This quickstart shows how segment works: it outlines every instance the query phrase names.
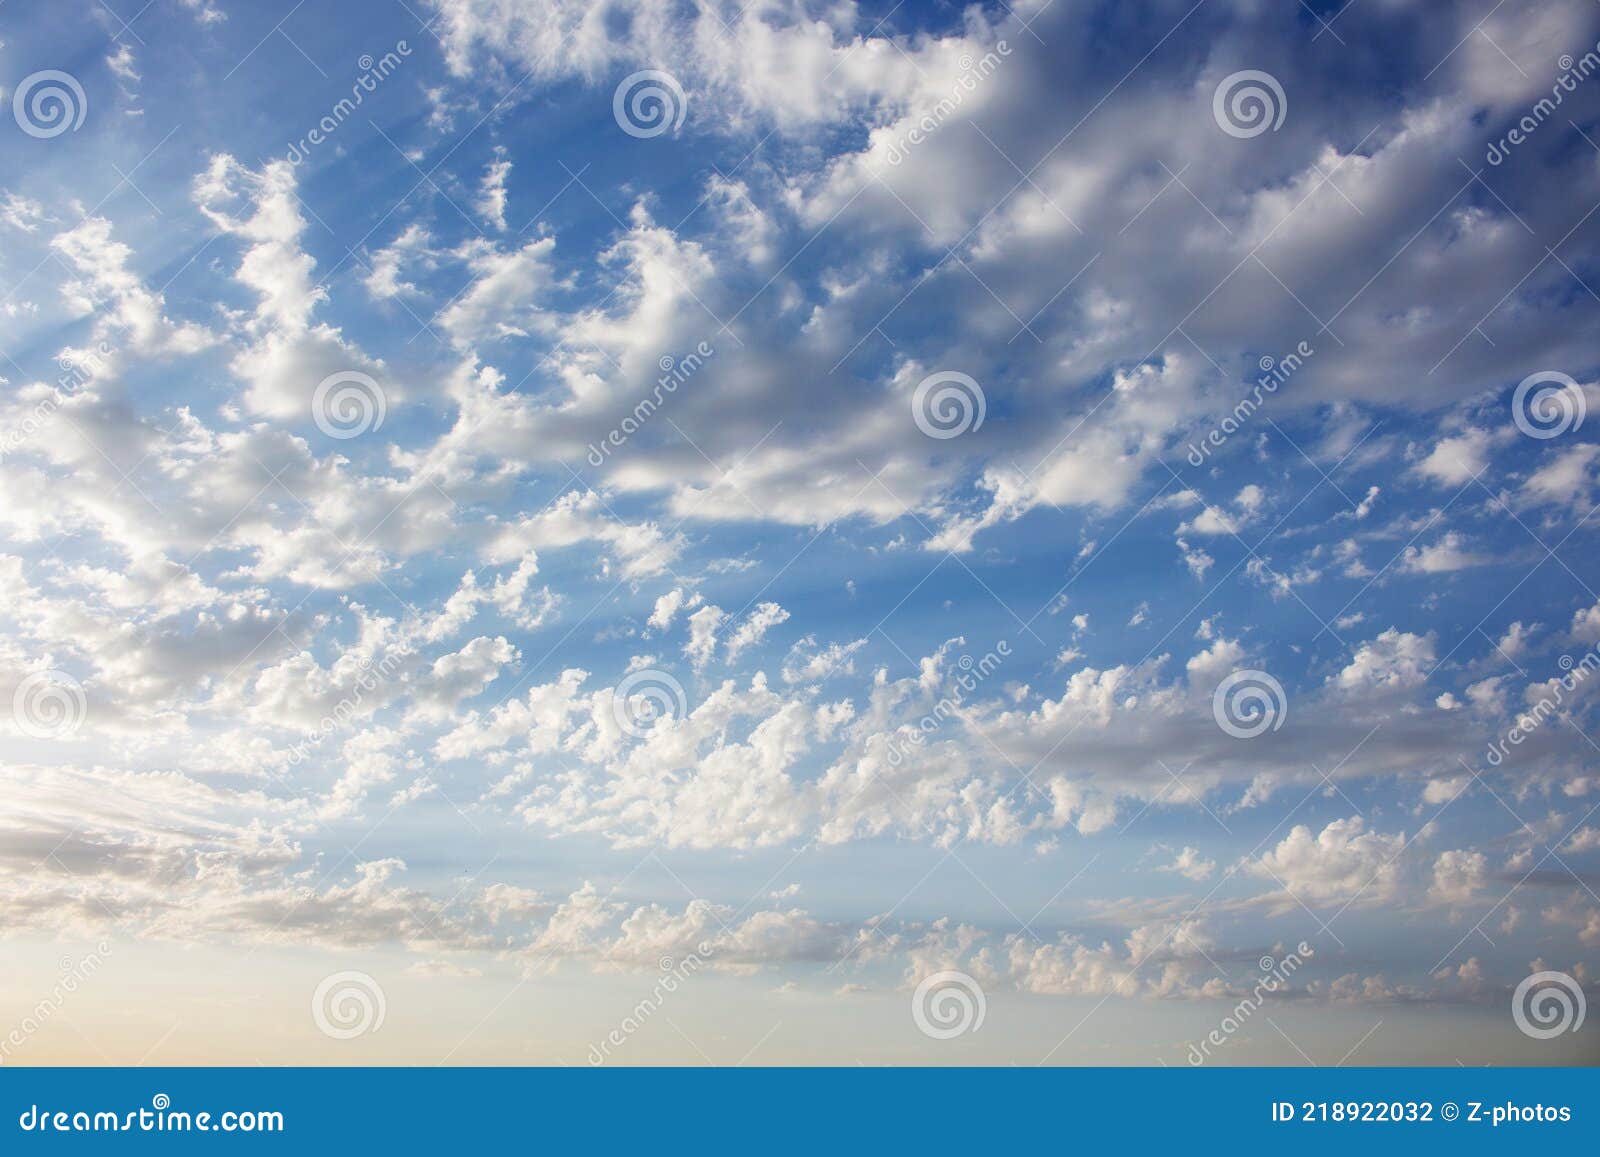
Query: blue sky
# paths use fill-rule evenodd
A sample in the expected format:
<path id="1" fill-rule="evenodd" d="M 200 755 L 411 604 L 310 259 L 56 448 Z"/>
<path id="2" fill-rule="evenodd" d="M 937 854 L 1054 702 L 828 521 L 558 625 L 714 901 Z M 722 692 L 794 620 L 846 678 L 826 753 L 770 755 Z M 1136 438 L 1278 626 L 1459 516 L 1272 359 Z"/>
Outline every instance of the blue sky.
<path id="1" fill-rule="evenodd" d="M 427 2 L 241 5 L 218 0 L 0 8 L 0 422 L 1 750 L 0 877 L 22 966 L 2 984 L 30 1009 L 86 951 L 108 961 L 6 1060 L 582 1063 L 616 1030 L 606 1063 L 1192 1063 L 1190 1049 L 1290 954 L 1300 966 L 1205 1063 L 1565 1063 L 1594 1057 L 1593 1027 L 1538 1041 L 1510 1015 L 1518 983 L 1547 970 L 1590 992 L 1600 928 L 1596 534 L 1600 189 L 1600 17 L 1586 3 L 1005 5 Z M 948 988 L 969 1000 L 959 1033 L 926 1032 L 930 1001 Z M 327 996 L 353 984 L 360 1032 L 328 1032 Z M 642 1024 L 615 1028 L 687 960 L 691 973 Z M 165 996 L 132 1009 L 110 970 Z"/>

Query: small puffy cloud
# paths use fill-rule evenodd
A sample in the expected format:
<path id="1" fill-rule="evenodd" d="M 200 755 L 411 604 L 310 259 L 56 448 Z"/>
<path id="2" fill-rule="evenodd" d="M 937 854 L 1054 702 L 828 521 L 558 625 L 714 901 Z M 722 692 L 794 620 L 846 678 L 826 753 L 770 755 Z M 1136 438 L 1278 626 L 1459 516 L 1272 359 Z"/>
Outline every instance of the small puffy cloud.
<path id="1" fill-rule="evenodd" d="M 502 233 L 507 227 L 505 215 L 507 200 L 506 182 L 512 167 L 511 161 L 500 155 L 489 164 L 480 184 L 477 197 L 474 202 L 474 209 L 485 222 Z"/>
<path id="2" fill-rule="evenodd" d="M 461 252 L 473 280 L 467 289 L 439 315 L 438 324 L 457 346 L 464 349 L 513 337 L 524 337 L 549 322 L 541 304 L 556 278 L 552 263 L 555 242 L 553 238 L 540 238 L 506 251 L 483 239 L 468 242 Z"/>
<path id="3" fill-rule="evenodd" d="M 1484 853 L 1464 850 L 1450 850 L 1440 854 L 1434 863 L 1430 896 L 1443 903 L 1454 905 L 1470 903 L 1483 888 L 1488 876 L 1488 861 Z"/>
<path id="4" fill-rule="evenodd" d="M 1215 860 L 1205 859 L 1197 848 L 1185 845 L 1179 852 L 1173 861 L 1160 867 L 1160 871 L 1177 873 L 1194 882 L 1202 882 L 1213 875 L 1217 866 Z"/>
<path id="5" fill-rule="evenodd" d="M 1570 628 L 1570 632 L 1574 640 L 1581 643 L 1592 644 L 1600 643 L 1600 601 L 1591 606 L 1581 609 L 1574 614 Z"/>
<path id="6" fill-rule="evenodd" d="M 704 668 L 714 656 L 718 631 L 729 616 L 721 608 L 714 605 L 706 605 L 688 617 L 690 636 L 683 649 L 685 655 L 689 657 L 696 670 Z"/>
<path id="7" fill-rule="evenodd" d="M 1487 468 L 1492 436 L 1487 430 L 1470 429 L 1462 433 L 1440 440 L 1416 466 L 1417 473 L 1436 484 L 1460 487 L 1469 482 Z"/>
<path id="8" fill-rule="evenodd" d="M 1496 643 L 1496 650 L 1503 656 L 1514 661 L 1526 654 L 1531 639 L 1540 628 L 1539 624 L 1527 625 L 1519 620 L 1512 623 Z"/>
<path id="9" fill-rule="evenodd" d="M 1351 662 L 1335 677 L 1338 687 L 1351 691 L 1372 690 L 1408 690 L 1424 683 L 1435 660 L 1435 648 L 1431 637 L 1414 634 L 1391 627 L 1374 639 L 1359 646 Z"/>
<path id="10" fill-rule="evenodd" d="M 1600 457 L 1600 443 L 1583 443 L 1563 450 L 1551 461 L 1528 477 L 1518 492 L 1518 497 L 1529 506 L 1551 506 L 1572 508 L 1582 512 L 1592 505 L 1592 494 L 1595 488 L 1594 465 Z"/>
<path id="11" fill-rule="evenodd" d="M 1441 806 L 1455 799 L 1467 786 L 1471 781 L 1469 774 L 1429 779 L 1423 790 L 1423 803 L 1432 806 Z"/>
<path id="12" fill-rule="evenodd" d="M 681 610 L 694 608 L 703 600 L 698 593 L 690 594 L 679 588 L 674 589 L 658 597 L 647 621 L 647 626 L 653 630 L 664 631 L 669 629 Z"/>
<path id="13" fill-rule="evenodd" d="M 808 634 L 792 647 L 783 664 L 782 675 L 784 681 L 791 684 L 809 682 L 854 674 L 854 656 L 867 642 L 865 638 L 846 643 L 835 643 L 824 646 L 819 645 L 815 636 Z"/>
<path id="14" fill-rule="evenodd" d="M 1197 580 L 1203 580 L 1207 572 L 1214 564 L 1215 559 L 1203 549 L 1198 547 L 1192 548 L 1183 537 L 1179 537 L 1176 541 L 1184 562 L 1190 573 Z"/>
<path id="15" fill-rule="evenodd" d="M 770 629 L 787 621 L 791 614 L 775 602 L 763 602 L 736 628 L 727 641 L 726 658 L 730 663 L 746 650 L 761 641 Z"/>
<path id="16" fill-rule="evenodd" d="M 1495 560 L 1492 556 L 1470 550 L 1463 536 L 1455 532 L 1448 532 L 1435 542 L 1423 547 L 1407 547 L 1403 556 L 1400 569 L 1408 573 L 1429 574 L 1448 573 L 1477 566 L 1485 565 Z"/>
<path id="17" fill-rule="evenodd" d="M 1358 901 L 1373 902 L 1393 897 L 1400 884 L 1399 858 L 1407 843 L 1404 834 L 1385 835 L 1366 829 L 1362 817 L 1333 821 L 1316 834 L 1306 825 L 1296 825 L 1280 843 L 1256 860 L 1246 862 L 1247 873 L 1277 884 L 1287 894 L 1287 903 L 1340 904 Z"/>

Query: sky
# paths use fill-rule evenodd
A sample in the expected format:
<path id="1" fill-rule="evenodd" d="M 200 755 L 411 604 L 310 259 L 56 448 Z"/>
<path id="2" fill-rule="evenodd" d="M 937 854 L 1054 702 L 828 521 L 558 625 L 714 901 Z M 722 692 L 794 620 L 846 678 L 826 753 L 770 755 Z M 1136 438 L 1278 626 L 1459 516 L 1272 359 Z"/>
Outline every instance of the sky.
<path id="1" fill-rule="evenodd" d="M 1600 1027 L 1582 1014 L 1600 984 L 1600 415 L 1600 8 L 1586 0 L 905 3 L 787 0 L 10 1 L 0 24 L 0 1064 L 1568 1064 L 1600 1062 Z"/>

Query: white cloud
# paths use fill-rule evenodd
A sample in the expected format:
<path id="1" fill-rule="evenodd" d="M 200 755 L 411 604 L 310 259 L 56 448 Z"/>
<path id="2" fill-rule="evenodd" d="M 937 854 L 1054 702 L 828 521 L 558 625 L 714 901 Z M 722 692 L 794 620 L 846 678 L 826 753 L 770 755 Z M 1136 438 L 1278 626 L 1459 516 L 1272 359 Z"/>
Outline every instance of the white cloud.
<path id="1" fill-rule="evenodd" d="M 1441 853 L 1435 861 L 1430 895 L 1441 902 L 1456 905 L 1472 902 L 1485 886 L 1488 874 L 1488 861 L 1484 853 L 1464 850 L 1453 850 Z"/>
<path id="2" fill-rule="evenodd" d="M 503 232 L 507 228 L 505 215 L 507 200 L 506 183 L 513 164 L 502 155 L 498 155 L 496 160 L 490 163 L 480 184 L 477 198 L 474 202 L 474 208 L 483 220 L 497 230 Z"/>
<path id="3" fill-rule="evenodd" d="M 1461 487 L 1488 469 L 1488 453 L 1494 439 L 1488 430 L 1469 429 L 1460 434 L 1441 439 L 1417 465 L 1416 470 L 1427 479 L 1441 485 Z"/>
<path id="4" fill-rule="evenodd" d="M 1163 866 L 1158 870 L 1177 873 L 1194 882 L 1203 882 L 1214 874 L 1217 862 L 1203 857 L 1198 849 L 1191 846 L 1185 846 L 1180 851 L 1172 863 Z"/>
<path id="5" fill-rule="evenodd" d="M 1423 547 L 1406 547 L 1400 569 L 1411 573 L 1430 574 L 1447 573 L 1495 562 L 1491 556 L 1468 549 L 1464 537 L 1455 532 L 1448 532 L 1433 543 Z"/>
<path id="6" fill-rule="evenodd" d="M 484 547 L 484 557 L 491 563 L 515 562 L 534 550 L 555 550 L 591 541 L 602 545 L 614 556 L 624 576 L 631 578 L 644 578 L 666 572 L 684 547 L 681 537 L 664 532 L 653 522 L 631 524 L 614 520 L 598 492 L 569 490 L 537 514 L 526 515 L 498 530 Z"/>
<path id="7" fill-rule="evenodd" d="M 690 637 L 683 650 L 697 670 L 705 667 L 714 656 L 717 632 L 728 617 L 720 607 L 709 605 L 701 608 L 689 616 Z"/>
<path id="8" fill-rule="evenodd" d="M 1398 860 L 1407 845 L 1403 833 L 1387 836 L 1366 829 L 1360 816 L 1331 822 L 1315 835 L 1307 825 L 1296 825 L 1278 845 L 1245 866 L 1248 873 L 1271 881 L 1283 889 L 1281 903 L 1333 904 L 1374 903 L 1393 897 L 1402 880 Z"/>
<path id="9" fill-rule="evenodd" d="M 756 607 L 733 632 L 728 639 L 726 650 L 726 661 L 732 662 L 747 649 L 760 642 L 771 628 L 787 621 L 790 617 L 790 613 L 774 602 L 763 602 Z"/>
<path id="10" fill-rule="evenodd" d="M 1575 612 L 1570 627 L 1571 634 L 1576 641 L 1589 644 L 1600 643 L 1600 601 L 1593 605 Z"/>
<path id="11" fill-rule="evenodd" d="M 668 631 L 680 610 L 697 607 L 702 600 L 698 593 L 688 594 L 680 588 L 676 588 L 657 598 L 647 624 L 650 628 L 660 631 Z"/>
<path id="12" fill-rule="evenodd" d="M 466 348 L 510 337 L 524 337 L 551 322 L 539 303 L 556 278 L 551 264 L 555 243 L 550 237 L 524 243 L 519 249 L 503 250 L 484 240 L 469 241 L 461 252 L 473 281 L 439 316 L 438 324 L 458 347 Z"/>
<path id="13" fill-rule="evenodd" d="M 1339 687 L 1349 690 L 1404 690 L 1421 685 L 1426 679 L 1435 660 L 1435 647 L 1431 638 L 1407 632 L 1391 627 L 1374 639 L 1360 645 L 1350 663 L 1339 672 L 1336 681 Z"/>
<path id="14" fill-rule="evenodd" d="M 850 676 L 855 673 L 854 656 L 867 642 L 865 638 L 846 643 L 833 643 L 824 647 L 819 645 L 814 635 L 808 635 L 794 644 L 784 662 L 782 672 L 784 681 L 791 684 Z"/>

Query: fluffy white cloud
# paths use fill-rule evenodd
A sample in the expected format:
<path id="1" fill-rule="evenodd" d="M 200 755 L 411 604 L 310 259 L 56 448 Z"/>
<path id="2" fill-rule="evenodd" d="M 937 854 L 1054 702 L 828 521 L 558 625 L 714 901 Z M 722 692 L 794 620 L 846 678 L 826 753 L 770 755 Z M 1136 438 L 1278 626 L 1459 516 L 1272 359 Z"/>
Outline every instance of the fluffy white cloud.
<path id="1" fill-rule="evenodd" d="M 1441 853 L 1434 863 L 1431 896 L 1447 904 L 1459 904 L 1470 903 L 1484 887 L 1488 877 L 1488 862 L 1485 853 L 1462 850 L 1453 850 Z"/>
<path id="2" fill-rule="evenodd" d="M 1271 881 L 1282 889 L 1280 904 L 1337 905 L 1381 902 L 1393 896 L 1401 883 L 1400 857 L 1408 844 L 1403 832 L 1389 836 L 1366 830 L 1364 820 L 1359 816 L 1331 822 L 1315 835 L 1309 826 L 1298 823 L 1280 843 L 1245 866 L 1248 873 Z"/>
<path id="3" fill-rule="evenodd" d="M 1357 649 L 1351 662 L 1340 671 L 1336 678 L 1337 686 L 1351 691 L 1404 690 L 1421 685 L 1426 679 L 1435 660 L 1435 648 L 1431 638 L 1403 631 L 1391 627 Z"/>
<path id="4" fill-rule="evenodd" d="M 790 616 L 789 612 L 774 602 L 762 602 L 734 629 L 727 642 L 726 649 L 726 659 L 731 662 L 747 649 L 761 641 L 770 629 L 787 621 Z"/>
<path id="5" fill-rule="evenodd" d="M 1444 485 L 1460 487 L 1483 473 L 1488 468 L 1488 453 L 1494 439 L 1488 430 L 1470 429 L 1460 434 L 1441 439 L 1417 465 L 1416 470 L 1431 481 Z"/>
<path id="6" fill-rule="evenodd" d="M 1216 861 L 1204 858 L 1198 849 L 1191 846 L 1185 846 L 1178 853 L 1172 863 L 1162 866 L 1160 870 L 1177 873 L 1194 882 L 1201 882 L 1209 878 L 1215 873 Z"/>

